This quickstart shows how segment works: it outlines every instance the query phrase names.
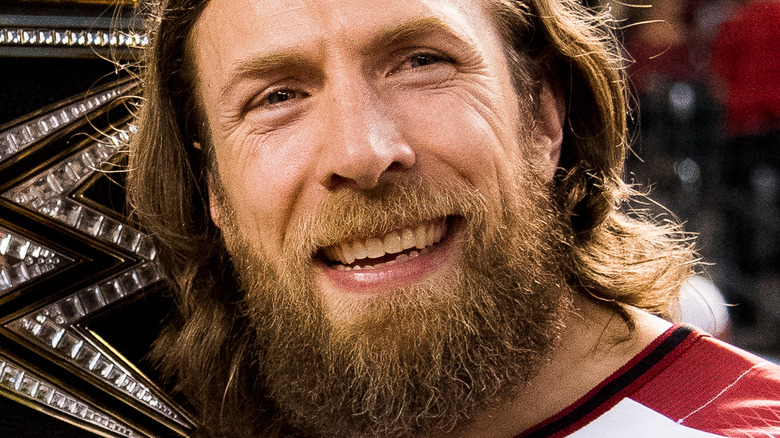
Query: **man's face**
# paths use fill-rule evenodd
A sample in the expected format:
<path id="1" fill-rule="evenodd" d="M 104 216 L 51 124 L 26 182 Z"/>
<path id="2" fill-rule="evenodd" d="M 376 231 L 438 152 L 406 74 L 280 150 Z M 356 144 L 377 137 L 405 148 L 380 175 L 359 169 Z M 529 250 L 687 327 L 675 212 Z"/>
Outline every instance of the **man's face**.
<path id="1" fill-rule="evenodd" d="M 521 114 L 498 36 L 480 1 L 410 0 L 365 1 L 213 0 L 197 23 L 194 42 L 199 92 L 216 148 L 217 170 L 230 203 L 235 207 L 241 233 L 271 260 L 278 260 L 291 227 L 334 194 L 352 191 L 367 191 L 396 180 L 459 180 L 478 190 L 489 204 L 498 204 L 500 188 L 509 184 L 512 165 L 521 161 L 532 145 L 519 145 L 530 115 Z M 332 315 L 340 315 L 339 307 L 353 305 L 433 277 L 450 275 L 461 261 L 457 218 L 435 217 L 383 226 L 381 230 L 355 230 L 348 234 L 323 236 L 319 244 L 326 247 L 310 260 L 320 295 Z M 494 226 L 499 219 L 491 210 L 486 221 Z M 430 247 L 419 257 L 409 247 Z M 400 248 L 408 257 L 392 260 Z M 383 265 L 365 256 L 392 262 Z M 541 166 L 555 167 L 549 160 Z M 349 269 L 360 266 L 374 269 Z"/>
<path id="2" fill-rule="evenodd" d="M 556 165 L 560 136 L 560 117 L 549 92 L 543 93 L 539 118 L 528 112 L 528 101 L 517 98 L 498 35 L 483 4 L 475 0 L 212 0 L 196 24 L 191 42 L 197 68 L 197 92 L 211 132 L 219 184 L 211 187 L 213 219 L 222 229 L 246 295 L 247 315 L 263 340 L 263 362 L 269 391 L 296 424 L 326 423 L 363 421 L 374 434 L 403 433 L 434 418 L 439 429 L 470 415 L 467 411 L 501 392 L 502 379 L 527 380 L 555 338 L 565 298 L 555 256 L 560 229 L 546 197 L 546 186 Z M 348 426 L 333 435 L 345 436 Z"/>

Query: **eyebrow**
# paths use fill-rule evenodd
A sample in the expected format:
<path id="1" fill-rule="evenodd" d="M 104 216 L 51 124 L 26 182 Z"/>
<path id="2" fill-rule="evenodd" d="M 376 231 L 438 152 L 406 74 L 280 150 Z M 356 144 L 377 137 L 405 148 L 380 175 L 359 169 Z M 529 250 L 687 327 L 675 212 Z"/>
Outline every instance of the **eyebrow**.
<path id="1" fill-rule="evenodd" d="M 467 38 L 450 25 L 446 23 L 439 17 L 426 17 L 408 21 L 400 25 L 391 27 L 384 29 L 377 33 L 365 47 L 363 53 L 371 53 L 376 51 L 381 47 L 390 47 L 417 40 L 430 35 L 437 34 L 446 34 L 455 39 L 465 43 L 470 42 Z"/>
<path id="2" fill-rule="evenodd" d="M 443 33 L 462 43 L 468 43 L 469 39 L 438 17 L 427 17 L 410 20 L 399 25 L 389 27 L 381 30 L 371 38 L 361 51 L 362 56 L 378 52 L 381 48 L 401 45 L 434 34 Z M 257 76 L 282 70 L 295 70 L 313 67 L 315 63 L 302 52 L 290 51 L 283 51 L 262 55 L 251 55 L 234 63 L 230 70 L 228 79 L 225 84 L 220 90 L 220 100 L 228 96 L 231 89 L 243 78 Z"/>
<path id="3" fill-rule="evenodd" d="M 281 52 L 258 56 L 251 56 L 246 59 L 239 60 L 230 68 L 228 79 L 220 90 L 219 100 L 222 100 L 228 96 L 232 88 L 244 78 L 256 76 L 261 76 L 268 73 L 283 70 L 291 70 L 304 68 L 314 64 L 301 53 L 291 52 Z"/>

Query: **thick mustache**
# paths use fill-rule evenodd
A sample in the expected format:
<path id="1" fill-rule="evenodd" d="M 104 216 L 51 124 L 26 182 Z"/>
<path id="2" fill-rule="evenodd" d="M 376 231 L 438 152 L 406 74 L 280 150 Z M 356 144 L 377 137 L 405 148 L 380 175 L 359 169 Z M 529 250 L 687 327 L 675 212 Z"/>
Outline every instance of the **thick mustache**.
<path id="1" fill-rule="evenodd" d="M 283 253 L 289 256 L 309 259 L 322 249 L 343 242 L 363 240 L 373 237 L 385 235 L 395 230 L 413 227 L 425 222 L 440 221 L 444 218 L 455 216 L 471 222 L 482 221 L 486 212 L 485 201 L 477 190 L 462 182 L 433 182 L 425 183 L 405 181 L 382 185 L 370 191 L 344 190 L 335 192 L 322 201 L 312 213 L 293 222 L 286 235 L 283 244 Z"/>

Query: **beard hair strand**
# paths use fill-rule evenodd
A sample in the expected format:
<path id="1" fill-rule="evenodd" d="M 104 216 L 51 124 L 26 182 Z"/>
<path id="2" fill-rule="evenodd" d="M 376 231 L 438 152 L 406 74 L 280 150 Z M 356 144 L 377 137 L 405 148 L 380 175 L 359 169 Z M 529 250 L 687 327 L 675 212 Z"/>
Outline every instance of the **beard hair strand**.
<path id="1" fill-rule="evenodd" d="M 261 385 L 278 406 L 280 419 L 309 436 L 333 437 L 439 435 L 468 424 L 478 414 L 516 396 L 540 368 L 563 328 L 563 316 L 572 304 L 560 269 L 565 258 L 562 222 L 549 200 L 547 188 L 526 169 L 527 178 L 504 190 L 501 206 L 489 207 L 481 193 L 464 183 L 424 183 L 420 181 L 398 181 L 370 192 L 337 192 L 308 217 L 296 223 L 286 235 L 281 260 L 270 261 L 239 232 L 232 212 L 223 234 L 244 294 L 242 309 L 259 342 L 255 347 Z M 438 276 L 359 306 L 346 306 L 329 314 L 319 299 L 313 280 L 311 258 L 318 248 L 337 242 L 376 235 L 410 224 L 450 215 L 461 217 L 462 263 L 452 275 Z M 490 217 L 500 217 L 500 224 L 491 223 Z"/>

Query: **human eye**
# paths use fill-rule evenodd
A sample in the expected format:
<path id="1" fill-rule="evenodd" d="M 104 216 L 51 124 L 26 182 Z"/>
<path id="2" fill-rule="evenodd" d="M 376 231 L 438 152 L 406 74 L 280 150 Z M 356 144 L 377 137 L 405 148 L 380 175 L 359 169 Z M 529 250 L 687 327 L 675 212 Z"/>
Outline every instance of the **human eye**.
<path id="1" fill-rule="evenodd" d="M 244 106 L 242 119 L 246 120 L 254 125 L 261 126 L 265 128 L 278 127 L 289 123 L 298 118 L 306 111 L 308 99 L 311 95 L 310 88 L 296 82 L 285 82 L 269 86 L 264 89 L 258 89 L 253 98 L 249 99 Z"/>
<path id="2" fill-rule="evenodd" d="M 299 107 L 310 95 L 303 87 L 292 84 L 277 84 L 259 92 L 251 99 L 246 104 L 244 112 L 249 113 L 278 114 L 281 113 L 287 113 Z"/>
<path id="3" fill-rule="evenodd" d="M 429 53 L 425 53 L 412 56 L 407 62 L 409 68 L 416 68 L 441 63 L 448 62 L 449 60 L 443 56 L 437 54 Z"/>
<path id="4" fill-rule="evenodd" d="M 257 106 L 268 107 L 278 106 L 285 103 L 290 102 L 296 99 L 302 99 L 309 96 L 304 92 L 291 89 L 276 89 L 265 93 L 260 97 Z"/>
<path id="5" fill-rule="evenodd" d="M 418 51 L 406 56 L 396 68 L 390 71 L 389 75 L 395 75 L 400 73 L 413 71 L 416 70 L 423 70 L 438 67 L 450 67 L 454 62 L 452 58 L 440 53 L 432 51 Z"/>

